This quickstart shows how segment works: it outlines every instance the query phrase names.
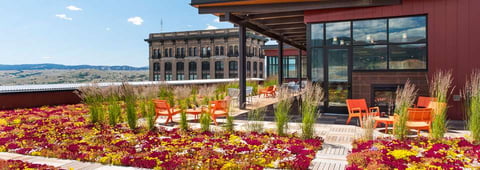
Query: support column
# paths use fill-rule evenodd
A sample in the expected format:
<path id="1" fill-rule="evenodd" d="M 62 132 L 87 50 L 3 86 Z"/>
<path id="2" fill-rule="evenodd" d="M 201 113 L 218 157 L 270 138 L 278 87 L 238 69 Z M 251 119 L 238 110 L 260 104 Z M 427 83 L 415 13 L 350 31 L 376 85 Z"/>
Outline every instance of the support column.
<path id="1" fill-rule="evenodd" d="M 239 100 L 239 108 L 241 109 L 245 109 L 246 105 L 246 28 L 244 24 L 240 24 L 239 27 L 239 87 L 240 91 Z"/>
<path id="2" fill-rule="evenodd" d="M 279 56 L 278 59 L 278 80 L 279 88 L 283 83 L 283 41 L 278 41 Z"/>
<path id="3" fill-rule="evenodd" d="M 297 76 L 299 84 L 300 90 L 302 87 L 302 82 L 301 84 L 302 78 L 302 51 L 303 50 L 299 49 L 299 55 L 297 61 Z"/>

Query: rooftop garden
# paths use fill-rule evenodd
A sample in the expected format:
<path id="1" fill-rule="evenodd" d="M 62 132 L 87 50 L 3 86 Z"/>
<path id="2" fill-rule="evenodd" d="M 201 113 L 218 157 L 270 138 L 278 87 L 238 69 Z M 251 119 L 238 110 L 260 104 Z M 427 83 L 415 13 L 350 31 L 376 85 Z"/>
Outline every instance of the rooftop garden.
<path id="1" fill-rule="evenodd" d="M 307 169 L 316 152 L 322 148 L 323 140 L 314 135 L 313 126 L 316 107 L 313 103 L 321 100 L 321 96 L 315 94 L 321 93 L 321 89 L 316 86 L 311 86 L 311 90 L 304 94 L 311 97 L 305 99 L 305 113 L 305 117 L 300 136 L 295 133 L 287 133 L 288 113 L 284 111 L 289 108 L 290 97 L 286 95 L 279 95 L 282 99 L 282 106 L 277 108 L 277 133 L 271 132 L 265 132 L 259 122 L 261 118 L 262 110 L 256 110 L 249 114 L 252 119 L 251 123 L 246 131 L 236 131 L 231 117 L 227 115 L 227 121 L 214 131 L 211 127 L 212 121 L 207 110 L 201 114 L 199 121 L 201 125 L 201 129 L 192 129 L 186 119 L 185 109 L 205 106 L 209 109 L 211 100 L 224 100 L 228 88 L 235 85 L 229 84 L 214 86 L 191 87 L 187 86 L 182 87 L 156 86 L 134 87 L 126 84 L 116 87 L 101 88 L 94 85 L 82 89 L 78 92 L 86 104 L 69 105 L 0 111 L 0 152 L 11 152 L 28 155 L 58 158 L 144 168 L 169 169 L 195 168 L 208 169 L 229 169 L 233 168 L 248 169 L 278 168 L 295 169 Z M 162 99 L 168 101 L 172 107 L 182 110 L 177 126 L 158 126 L 156 122 L 156 113 L 154 99 Z M 259 86 L 255 83 L 249 81 L 249 85 Z"/>

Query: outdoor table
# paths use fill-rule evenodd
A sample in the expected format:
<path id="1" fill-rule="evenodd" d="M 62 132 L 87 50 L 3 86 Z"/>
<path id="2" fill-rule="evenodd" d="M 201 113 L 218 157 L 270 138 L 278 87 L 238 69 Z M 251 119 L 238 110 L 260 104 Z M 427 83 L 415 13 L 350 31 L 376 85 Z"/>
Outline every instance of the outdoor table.
<path id="1" fill-rule="evenodd" d="M 203 114 L 201 113 L 205 111 L 205 108 L 203 107 L 200 108 L 188 109 L 185 111 L 188 115 L 189 114 L 194 115 L 195 120 L 198 120 L 198 115 Z"/>
<path id="2" fill-rule="evenodd" d="M 389 132 L 388 131 L 388 129 L 389 125 L 393 125 L 394 123 L 394 116 L 384 117 L 376 116 L 374 117 L 375 123 L 375 129 L 379 123 L 381 123 L 385 124 L 385 133 Z"/>

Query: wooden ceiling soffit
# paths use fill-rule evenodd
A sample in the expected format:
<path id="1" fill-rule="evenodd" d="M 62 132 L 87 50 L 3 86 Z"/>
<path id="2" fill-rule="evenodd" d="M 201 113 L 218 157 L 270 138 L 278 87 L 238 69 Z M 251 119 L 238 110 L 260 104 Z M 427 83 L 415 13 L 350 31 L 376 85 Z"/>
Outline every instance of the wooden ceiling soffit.
<path id="1" fill-rule="evenodd" d="M 282 33 L 271 29 L 269 27 L 262 24 L 254 21 L 250 21 L 235 15 L 229 14 L 231 13 L 227 13 L 224 15 L 220 16 L 220 21 L 226 21 L 231 22 L 237 24 L 243 24 L 248 28 L 259 33 L 272 38 L 282 41 L 287 44 L 291 45 L 297 48 L 305 50 L 307 48 L 302 44 L 298 44 L 300 43 L 291 40 L 284 36 L 282 36 Z"/>
<path id="2" fill-rule="evenodd" d="M 279 13 L 295 11 L 302 11 L 324 9 L 341 8 L 364 7 L 382 6 L 389 5 L 397 5 L 402 3 L 402 0 L 326 0 L 321 2 L 303 2 L 287 3 L 265 4 L 246 5 L 224 6 L 202 7 L 198 8 L 200 14 L 229 13 Z"/>

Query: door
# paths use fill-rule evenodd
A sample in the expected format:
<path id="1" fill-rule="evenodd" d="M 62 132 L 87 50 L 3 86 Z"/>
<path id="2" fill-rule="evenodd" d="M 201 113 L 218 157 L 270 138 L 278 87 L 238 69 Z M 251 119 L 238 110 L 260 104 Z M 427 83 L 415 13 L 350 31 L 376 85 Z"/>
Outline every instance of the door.
<path id="1" fill-rule="evenodd" d="M 351 78 L 350 59 L 349 59 L 351 48 L 327 48 L 325 52 L 327 60 L 326 65 L 326 85 L 325 89 L 327 89 L 326 93 L 327 99 L 325 104 L 327 110 L 325 111 L 332 113 L 347 113 L 346 99 L 350 97 L 351 85 Z"/>

